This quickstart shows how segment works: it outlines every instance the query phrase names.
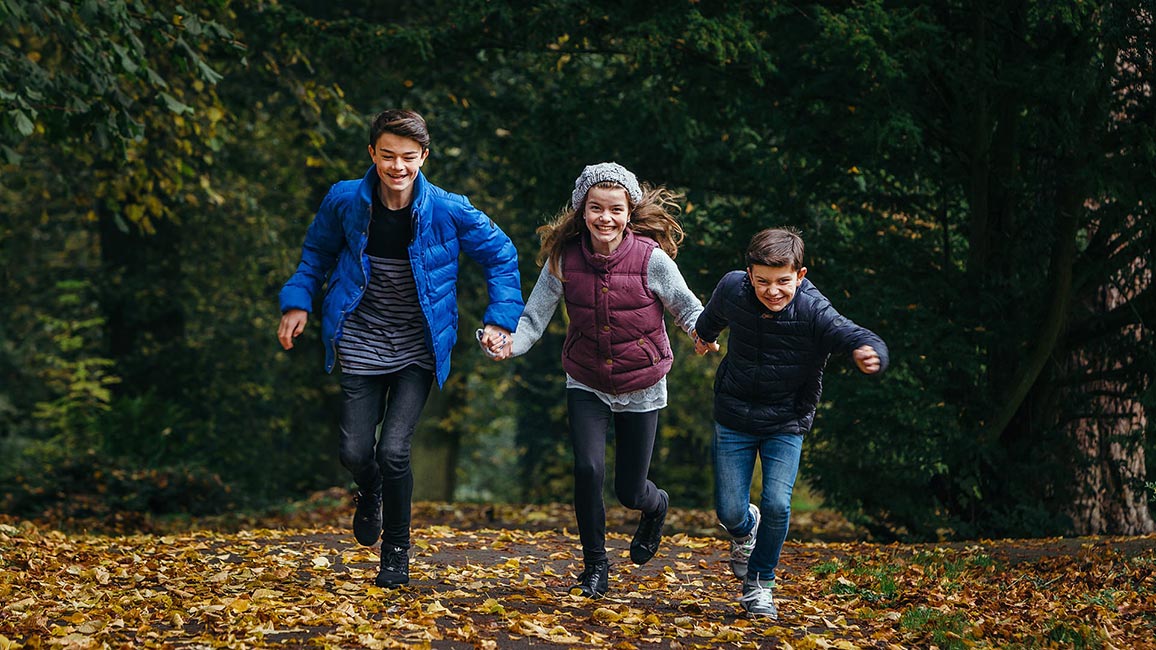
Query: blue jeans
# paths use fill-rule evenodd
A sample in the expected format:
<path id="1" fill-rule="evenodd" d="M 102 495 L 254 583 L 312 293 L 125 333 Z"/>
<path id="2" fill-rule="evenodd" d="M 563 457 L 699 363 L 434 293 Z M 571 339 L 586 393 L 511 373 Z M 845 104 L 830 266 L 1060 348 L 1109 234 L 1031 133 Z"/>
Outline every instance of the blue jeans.
<path id="1" fill-rule="evenodd" d="M 793 434 L 752 435 L 716 423 L 712 447 L 714 462 L 716 513 L 720 522 L 733 536 L 744 537 L 750 533 L 755 521 L 749 514 L 750 491 L 756 457 L 761 459 L 763 482 L 759 507 L 762 517 L 757 534 L 756 544 L 748 564 L 748 575 L 763 580 L 773 580 L 789 527 L 791 497 L 798 470 L 801 454 L 802 435 Z"/>
<path id="2" fill-rule="evenodd" d="M 380 375 L 360 375 L 342 374 L 340 380 L 343 396 L 340 419 L 340 461 L 351 473 L 360 491 L 365 494 L 381 493 L 383 500 L 383 545 L 409 547 L 413 477 L 410 461 L 411 442 L 418 420 L 430 392 L 433 373 L 413 364 L 396 371 Z"/>

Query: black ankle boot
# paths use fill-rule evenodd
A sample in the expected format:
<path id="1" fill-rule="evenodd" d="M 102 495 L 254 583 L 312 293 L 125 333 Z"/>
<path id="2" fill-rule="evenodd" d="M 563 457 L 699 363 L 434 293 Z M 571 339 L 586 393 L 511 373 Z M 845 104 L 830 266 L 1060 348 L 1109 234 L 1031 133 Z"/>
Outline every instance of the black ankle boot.
<path id="1" fill-rule="evenodd" d="M 585 569 L 579 576 L 576 584 L 570 590 L 571 595 L 583 596 L 589 598 L 600 598 L 608 592 L 608 584 L 609 562 L 605 560 L 587 565 Z"/>
<path id="2" fill-rule="evenodd" d="M 376 585 L 383 588 L 400 586 L 409 583 L 409 575 L 408 548 L 383 544 L 381 551 L 380 569 L 375 581 Z"/>
<path id="3" fill-rule="evenodd" d="M 355 537 L 360 544 L 367 546 L 373 546 L 381 536 L 382 530 L 382 497 L 380 493 L 368 494 L 359 491 L 354 498 L 356 508 L 352 525 Z"/>
<path id="4" fill-rule="evenodd" d="M 634 563 L 640 565 L 644 564 L 654 557 L 659 547 L 661 541 L 663 528 L 669 505 L 669 497 L 666 491 L 659 489 L 659 494 L 661 507 L 659 511 L 650 516 L 641 515 L 639 524 L 630 546 L 630 557 Z"/>

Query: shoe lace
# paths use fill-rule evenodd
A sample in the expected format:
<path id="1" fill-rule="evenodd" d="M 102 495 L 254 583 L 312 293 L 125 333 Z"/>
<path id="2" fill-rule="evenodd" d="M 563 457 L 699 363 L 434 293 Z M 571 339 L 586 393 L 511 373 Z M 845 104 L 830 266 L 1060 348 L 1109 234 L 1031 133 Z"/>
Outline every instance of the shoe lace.
<path id="1" fill-rule="evenodd" d="M 732 539 L 731 546 L 731 555 L 733 559 L 743 561 L 748 561 L 753 552 L 755 544 L 755 536 L 753 533 L 741 538 Z"/>
<path id="2" fill-rule="evenodd" d="M 652 541 L 652 537 L 656 536 L 661 525 L 661 516 L 648 517 L 641 517 L 639 528 L 639 532 L 643 542 L 647 543 Z"/>
<path id="3" fill-rule="evenodd" d="M 755 580 L 748 588 L 740 598 L 740 602 L 745 604 L 748 603 L 758 607 L 773 607 L 773 593 L 771 588 L 764 586 L 762 582 Z"/>
<path id="4" fill-rule="evenodd" d="M 589 565 L 578 575 L 578 584 L 584 586 L 588 587 L 591 591 L 595 591 L 599 582 L 599 574 L 601 569 L 601 565 Z"/>
<path id="5" fill-rule="evenodd" d="M 406 549 L 402 547 L 391 547 L 385 553 L 385 560 L 382 565 L 391 570 L 399 570 L 404 567 L 408 558 Z"/>

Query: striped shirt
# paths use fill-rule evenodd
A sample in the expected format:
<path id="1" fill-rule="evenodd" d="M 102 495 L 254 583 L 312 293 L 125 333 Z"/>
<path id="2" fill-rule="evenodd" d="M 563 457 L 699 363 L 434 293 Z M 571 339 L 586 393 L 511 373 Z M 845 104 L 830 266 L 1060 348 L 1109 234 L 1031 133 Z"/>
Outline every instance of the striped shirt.
<path id="1" fill-rule="evenodd" d="M 356 375 L 384 374 L 398 370 L 413 363 L 432 372 L 435 366 L 433 356 L 426 342 L 426 324 L 418 300 L 415 282 L 409 260 L 368 256 L 371 264 L 371 275 L 365 294 L 357 308 L 347 319 L 343 327 L 343 335 L 338 342 L 338 355 L 343 372 Z"/>

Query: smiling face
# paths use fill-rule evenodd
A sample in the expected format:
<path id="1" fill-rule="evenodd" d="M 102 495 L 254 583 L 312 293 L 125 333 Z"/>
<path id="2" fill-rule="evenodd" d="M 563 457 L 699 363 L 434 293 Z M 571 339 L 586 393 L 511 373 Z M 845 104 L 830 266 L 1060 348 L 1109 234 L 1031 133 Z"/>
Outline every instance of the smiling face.
<path id="1" fill-rule="evenodd" d="M 618 185 L 606 187 L 598 185 L 591 188 L 587 193 L 584 210 L 584 221 L 590 233 L 592 247 L 595 252 L 605 255 L 612 253 L 622 241 L 624 231 L 629 220 L 630 209 L 626 190 Z"/>
<path id="2" fill-rule="evenodd" d="M 381 197 L 386 206 L 391 209 L 399 209 L 409 205 L 412 200 L 413 186 L 419 172 L 430 151 L 413 139 L 387 132 L 379 136 L 376 143 L 368 148 L 380 181 Z"/>
<path id="3" fill-rule="evenodd" d="M 808 270 L 804 267 L 796 271 L 788 266 L 769 266 L 758 264 L 752 264 L 748 269 L 748 275 L 757 298 L 768 309 L 773 312 L 781 312 L 791 301 Z"/>

